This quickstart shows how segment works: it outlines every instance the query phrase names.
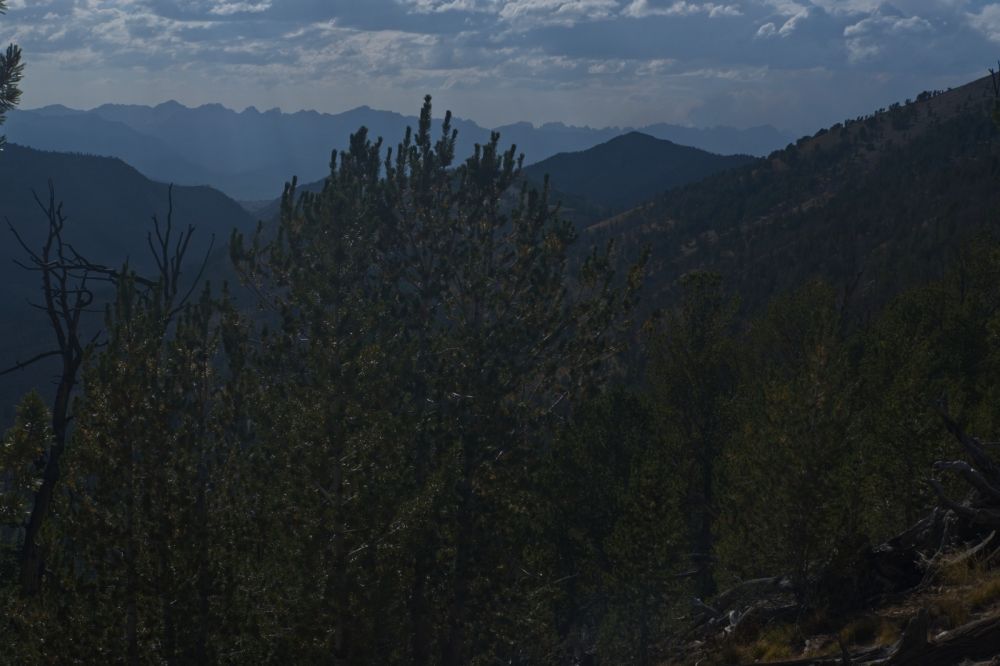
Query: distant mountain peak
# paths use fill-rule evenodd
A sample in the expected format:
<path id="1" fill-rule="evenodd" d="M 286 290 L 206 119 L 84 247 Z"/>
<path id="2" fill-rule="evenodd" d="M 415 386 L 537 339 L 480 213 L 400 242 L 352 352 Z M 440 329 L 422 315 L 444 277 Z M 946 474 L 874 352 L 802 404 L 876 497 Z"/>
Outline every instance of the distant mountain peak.
<path id="1" fill-rule="evenodd" d="M 635 141 L 644 141 L 666 143 L 675 143 L 665 139 L 660 139 L 640 130 L 630 129 L 611 141 L 615 141 L 619 139 L 625 139 Z"/>
<path id="2" fill-rule="evenodd" d="M 528 179 L 539 182 L 548 174 L 552 187 L 556 190 L 605 207 L 608 213 L 619 212 L 637 205 L 675 187 L 691 183 L 725 170 L 748 164 L 753 158 L 743 155 L 723 156 L 651 136 L 643 132 L 633 130 L 582 151 L 562 153 L 525 168 L 524 174 Z"/>
<path id="3" fill-rule="evenodd" d="M 48 116 L 65 116 L 78 114 L 86 112 L 80 110 L 74 109 L 61 104 L 53 104 L 29 110 L 32 112 Z"/>
<path id="4" fill-rule="evenodd" d="M 156 110 L 177 110 L 186 109 L 190 108 L 173 99 L 171 99 L 160 103 L 153 107 Z M 111 106 L 118 106 L 116 105 L 108 105 Z"/>

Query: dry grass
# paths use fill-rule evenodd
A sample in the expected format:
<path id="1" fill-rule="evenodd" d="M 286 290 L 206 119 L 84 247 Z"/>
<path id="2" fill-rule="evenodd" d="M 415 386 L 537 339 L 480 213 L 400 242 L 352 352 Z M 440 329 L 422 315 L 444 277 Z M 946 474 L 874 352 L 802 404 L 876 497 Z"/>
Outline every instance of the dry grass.
<path id="1" fill-rule="evenodd" d="M 720 643 L 709 659 L 701 662 L 705 666 L 728 666 L 733 664 L 766 663 L 785 659 L 817 657 L 839 654 L 841 641 L 851 649 L 891 645 L 900 639 L 902 626 L 921 608 L 928 610 L 932 631 L 951 630 L 975 619 L 977 615 L 997 609 L 1000 605 L 1000 569 L 990 569 L 988 558 L 939 563 L 934 573 L 934 587 L 911 597 L 905 603 L 844 620 L 817 613 L 803 619 L 797 624 L 781 624 L 747 627 L 745 634 L 732 636 Z"/>
<path id="2" fill-rule="evenodd" d="M 890 644 L 897 640 L 900 634 L 898 626 L 889 619 L 876 615 L 867 615 L 856 619 L 845 626 L 839 633 L 840 639 L 848 646 L 878 646 Z"/>
<path id="3" fill-rule="evenodd" d="M 994 575 L 990 580 L 983 581 L 970 592 L 967 600 L 969 607 L 972 612 L 980 612 L 988 609 L 1000 602 L 1000 576 Z"/>
<path id="4" fill-rule="evenodd" d="M 955 591 L 928 599 L 925 606 L 932 624 L 936 623 L 944 628 L 950 629 L 960 626 L 968 621 L 970 613 L 965 600 L 966 595 L 961 591 Z"/>
<path id="5" fill-rule="evenodd" d="M 753 643 L 744 647 L 742 655 L 752 661 L 769 661 L 785 659 L 795 656 L 805 643 L 800 627 L 789 624 L 769 626 L 764 629 Z"/>
<path id="6" fill-rule="evenodd" d="M 950 564 L 946 564 L 937 571 L 936 580 L 947 590 L 941 594 L 929 599 L 928 610 L 948 620 L 951 628 L 969 621 L 971 615 L 990 609 L 1000 602 L 1000 570 L 989 569 L 987 562 L 971 560 Z"/>
<path id="7" fill-rule="evenodd" d="M 882 618 L 873 615 L 859 618 L 851 622 L 842 629 L 839 633 L 841 639 L 848 645 L 863 645 L 865 646 L 873 644 L 878 636 L 881 628 Z"/>
<path id="8" fill-rule="evenodd" d="M 796 644 L 803 642 L 798 633 L 798 629 L 790 624 L 770 629 L 761 634 L 752 649 L 752 653 L 757 660 L 769 661 L 788 658 L 796 654 Z"/>

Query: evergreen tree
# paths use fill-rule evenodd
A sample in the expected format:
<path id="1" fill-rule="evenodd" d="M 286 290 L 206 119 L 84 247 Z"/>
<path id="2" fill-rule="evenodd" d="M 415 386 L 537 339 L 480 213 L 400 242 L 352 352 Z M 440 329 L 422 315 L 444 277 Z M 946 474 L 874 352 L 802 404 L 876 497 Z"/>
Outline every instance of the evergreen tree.
<path id="1" fill-rule="evenodd" d="M 51 439 L 50 415 L 44 402 L 37 393 L 33 392 L 23 398 L 17 409 L 15 424 L 0 441 L 0 517 L 0 584 L 5 586 L 16 578 L 17 553 L 23 538 L 24 526 L 30 512 L 32 500 L 40 482 L 41 472 Z"/>
<path id="2" fill-rule="evenodd" d="M 689 524 L 689 543 L 696 565 L 701 571 L 698 577 L 698 594 L 706 598 L 716 592 L 711 563 L 715 556 L 716 520 L 719 508 L 716 496 L 717 470 L 725 445 L 732 438 L 731 407 L 739 381 L 739 353 L 735 333 L 736 302 L 724 293 L 720 276 L 706 273 L 692 273 L 682 279 L 683 296 L 680 305 L 666 317 L 661 330 L 654 332 L 650 343 L 648 373 L 649 394 L 657 417 L 659 436 L 675 461 L 674 472 L 680 493 L 675 501 L 682 505 Z"/>
<path id="3" fill-rule="evenodd" d="M 679 468 L 673 452 L 656 437 L 655 405 L 620 388 L 585 405 L 584 413 L 558 440 L 544 468 L 541 484 L 547 491 L 541 521 L 546 537 L 539 542 L 539 556 L 553 561 L 546 567 L 561 571 L 565 580 L 550 598 L 561 652 L 545 660 L 552 663 L 579 663 L 587 654 L 594 654 L 600 663 L 653 663 L 656 641 L 674 628 L 674 618 L 686 612 L 690 588 L 688 580 L 684 507 L 679 500 Z"/>
<path id="4" fill-rule="evenodd" d="M 0 51 L 0 126 L 5 121 L 7 112 L 16 107 L 20 100 L 21 92 L 19 85 L 22 79 L 24 67 L 21 50 L 17 45 L 9 44 L 5 52 Z M 0 14 L 5 13 L 7 9 L 6 0 L 0 0 Z M 0 150 L 6 141 L 6 137 L 2 136 L 0 140 Z"/>
<path id="5" fill-rule="evenodd" d="M 278 238 L 265 246 L 261 235 L 248 247 L 237 237 L 233 255 L 281 325 L 263 332 L 258 360 L 271 379 L 265 404 L 282 406 L 263 417 L 269 426 L 263 446 L 273 451 L 290 438 L 281 460 L 295 459 L 308 476 L 284 479 L 292 506 L 307 516 L 302 536 L 281 547 L 301 558 L 300 567 L 323 572 L 296 600 L 303 618 L 317 617 L 315 658 L 362 661 L 372 648 L 413 663 L 467 663 L 501 655 L 520 661 L 541 645 L 525 638 L 547 629 L 528 611 L 530 597 L 559 578 L 558 572 L 526 573 L 524 545 L 534 526 L 536 464 L 571 408 L 592 392 L 621 347 L 620 329 L 638 283 L 638 270 L 616 281 L 607 252 L 589 254 L 578 274 L 570 274 L 569 249 L 576 238 L 570 225 L 557 217 L 545 194 L 516 187 L 521 163 L 513 148 L 501 152 L 497 135 L 465 162 L 453 168 L 455 137 L 447 116 L 440 139 L 432 139 L 429 99 L 416 130 L 383 160 L 381 142 L 370 142 L 364 129 L 352 138 L 350 151 L 335 157 L 322 194 L 294 199 L 294 187 L 287 190 Z M 384 624 L 398 628 L 387 636 Z"/>
<path id="6" fill-rule="evenodd" d="M 842 337 L 841 312 L 832 289 L 816 282 L 773 302 L 766 315 L 755 323 L 750 339 L 751 358 L 738 403 L 739 428 L 725 458 L 722 484 L 726 511 L 722 522 L 720 550 L 724 566 L 742 579 L 781 572 L 791 577 L 801 599 L 809 598 L 814 568 L 836 557 L 844 548 L 852 555 L 857 545 L 859 497 L 854 474 L 856 467 L 855 446 L 850 436 L 855 390 L 846 345 Z"/>

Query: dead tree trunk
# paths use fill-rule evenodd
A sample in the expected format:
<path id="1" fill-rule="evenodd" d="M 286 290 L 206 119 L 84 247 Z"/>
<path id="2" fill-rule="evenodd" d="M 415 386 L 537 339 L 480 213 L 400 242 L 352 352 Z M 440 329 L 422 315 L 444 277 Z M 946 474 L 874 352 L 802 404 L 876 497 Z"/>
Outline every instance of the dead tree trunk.
<path id="1" fill-rule="evenodd" d="M 59 357 L 61 364 L 52 411 L 52 440 L 44 462 L 41 483 L 25 528 L 25 534 L 20 556 L 20 581 L 22 592 L 29 597 L 39 593 L 44 566 L 44 557 L 39 540 L 41 530 L 50 511 L 60 474 L 60 464 L 66 445 L 71 418 L 70 407 L 72 396 L 85 355 L 95 341 L 82 342 L 81 324 L 83 316 L 94 300 L 89 282 L 107 277 L 84 261 L 63 238 L 65 220 L 61 205 L 56 204 L 54 189 L 50 182 L 48 202 L 43 203 L 36 195 L 35 199 L 47 218 L 48 227 L 46 239 L 40 251 L 31 250 L 11 224 L 10 228 L 17 241 L 28 256 L 28 264 L 19 264 L 27 270 L 41 273 L 43 304 L 33 305 L 46 314 L 56 338 L 57 348 L 15 365 L 0 375 L 21 370 L 44 358 Z"/>
<path id="2" fill-rule="evenodd" d="M 40 544 L 40 534 L 49 515 L 61 475 L 61 462 L 67 443 L 72 420 L 71 403 L 82 365 L 89 352 L 97 345 L 99 334 L 85 339 L 83 318 L 94 302 L 93 284 L 103 282 L 114 288 L 123 276 L 115 269 L 88 261 L 64 237 L 66 218 L 50 181 L 47 201 L 33 195 L 47 222 L 46 238 L 40 250 L 33 250 L 9 220 L 8 225 L 17 242 L 27 256 L 27 263 L 15 262 L 27 271 L 39 273 L 41 277 L 42 303 L 31 305 L 45 314 L 55 338 L 56 348 L 21 362 L 1 372 L 0 376 L 23 370 L 41 360 L 58 357 L 61 364 L 52 411 L 52 439 L 44 461 L 41 483 L 25 526 L 25 535 L 19 559 L 19 576 L 22 593 L 30 598 L 40 592 L 46 559 Z M 173 240 L 173 204 L 172 185 L 168 192 L 168 212 L 165 226 L 161 228 L 158 218 L 153 216 L 154 231 L 148 234 L 147 240 L 157 267 L 157 275 L 153 280 L 131 275 L 134 282 L 162 299 L 165 328 L 187 302 L 201 279 L 214 243 L 214 239 L 189 290 L 181 298 L 179 289 L 182 266 L 194 229 L 190 226 Z"/>

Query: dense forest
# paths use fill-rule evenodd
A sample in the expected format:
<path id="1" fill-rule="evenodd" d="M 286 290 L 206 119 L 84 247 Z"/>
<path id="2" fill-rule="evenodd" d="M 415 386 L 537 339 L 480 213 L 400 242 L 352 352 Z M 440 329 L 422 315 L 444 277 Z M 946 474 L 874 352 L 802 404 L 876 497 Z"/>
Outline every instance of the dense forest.
<path id="1" fill-rule="evenodd" d="M 629 247 L 650 246 L 653 251 L 649 285 L 655 303 L 676 299 L 677 276 L 689 270 L 709 268 L 737 283 L 748 306 L 762 308 L 772 296 L 818 276 L 840 285 L 861 276 L 861 288 L 870 300 L 881 302 L 909 286 L 944 274 L 958 247 L 981 227 L 996 222 L 1000 196 L 998 186 L 1000 155 L 991 114 L 995 92 L 990 76 L 950 91 L 922 93 L 915 99 L 822 130 L 748 165 L 666 192 L 654 200 L 611 219 L 595 221 L 586 228 L 591 243 L 614 237 Z"/>
<path id="2" fill-rule="evenodd" d="M 238 282 L 194 281 L 185 273 L 193 230 L 171 211 L 150 226 L 149 258 L 111 266 L 87 260 L 56 200 L 41 201 L 48 225 L 38 242 L 23 242 L 23 263 L 38 282 L 58 373 L 55 397 L 25 394 L 0 448 L 0 602 L 4 663 L 235 663 L 568 664 L 741 663 L 790 655 L 809 624 L 837 625 L 901 583 L 890 574 L 859 578 L 859 562 L 879 561 L 885 543 L 943 506 L 963 521 L 938 542 L 943 550 L 983 537 L 1000 522 L 979 504 L 956 501 L 968 481 L 988 496 L 990 480 L 938 463 L 963 456 L 957 438 L 996 433 L 1000 388 L 1000 243 L 985 225 L 987 202 L 966 200 L 994 174 L 969 168 L 997 151 L 987 104 L 980 124 L 935 124 L 900 148 L 898 135 L 879 134 L 861 147 L 897 169 L 871 168 L 840 188 L 817 185 L 840 172 L 787 166 L 792 159 L 839 166 L 833 155 L 855 154 L 866 128 L 904 119 L 905 106 L 835 131 L 838 148 L 796 148 L 667 194 L 653 204 L 582 231 L 562 216 L 547 182 L 536 190 L 522 176 L 522 158 L 495 135 L 461 160 L 448 117 L 438 133 L 427 100 L 416 128 L 390 149 L 361 129 L 335 157 L 320 192 L 284 191 L 277 223 L 231 236 L 228 257 Z M 731 238 L 780 202 L 795 202 L 783 224 L 759 225 L 746 242 L 787 271 L 747 285 L 749 254 L 718 252 L 719 266 L 701 260 L 663 277 L 676 241 L 696 234 L 678 222 L 654 227 L 650 211 L 709 208 L 721 238 Z M 919 198 L 889 209 L 893 184 L 945 176 L 920 155 L 968 136 L 986 152 L 954 157 L 970 175 L 951 177 L 957 193 L 932 211 L 941 224 L 902 231 Z M 719 615 L 730 590 L 759 579 L 771 581 L 787 599 L 774 621 L 732 626 L 716 650 L 691 657 L 692 626 Z M 887 270 L 931 262 L 933 269 L 861 289 L 852 263 L 829 248 L 851 237 Z M 99 335 L 80 325 L 95 308 L 105 316 Z M 828 192 L 826 206 L 796 203 L 811 192 Z M 960 626 L 958 611 L 933 618 L 945 629 Z M 617 225 L 626 230 L 624 244 L 609 242 Z"/>

